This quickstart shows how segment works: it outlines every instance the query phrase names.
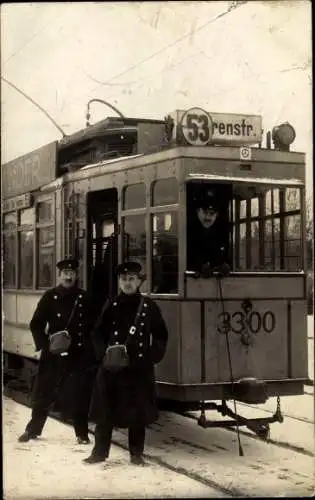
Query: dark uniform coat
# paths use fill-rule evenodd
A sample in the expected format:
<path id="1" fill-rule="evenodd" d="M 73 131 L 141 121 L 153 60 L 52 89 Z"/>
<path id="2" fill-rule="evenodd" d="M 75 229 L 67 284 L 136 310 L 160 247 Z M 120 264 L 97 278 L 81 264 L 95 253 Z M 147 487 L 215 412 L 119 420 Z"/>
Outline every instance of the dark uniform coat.
<path id="1" fill-rule="evenodd" d="M 30 323 L 30 328 L 34 340 L 36 351 L 42 350 L 33 392 L 33 400 L 41 400 L 48 388 L 66 380 L 72 374 L 81 375 L 81 380 L 77 377 L 73 385 L 82 387 L 72 394 L 71 404 L 78 406 L 83 390 L 83 385 L 86 381 L 86 371 L 95 368 L 96 362 L 91 337 L 91 331 L 95 321 L 95 314 L 88 297 L 87 292 L 75 286 L 68 289 L 60 285 L 45 292 L 38 304 Z M 67 329 L 72 339 L 67 356 L 62 356 L 49 353 L 49 334 L 65 329 L 76 299 L 78 300 L 74 315 Z M 71 413 L 73 408 L 66 408 Z"/>
<path id="2" fill-rule="evenodd" d="M 141 317 L 138 328 L 134 334 L 128 333 L 134 321 L 142 295 L 139 292 L 131 296 L 121 293 L 116 297 L 100 319 L 92 334 L 96 354 L 99 360 L 103 359 L 107 346 L 127 342 L 127 349 L 130 360 L 129 366 L 116 373 L 108 371 L 101 365 L 98 371 L 90 408 L 90 419 L 96 423 L 104 423 L 117 427 L 124 427 L 145 426 L 155 421 L 158 415 L 155 391 L 154 365 L 162 360 L 166 350 L 168 335 L 167 329 L 159 308 L 152 299 L 145 297 Z"/>
<path id="3" fill-rule="evenodd" d="M 205 229 L 197 218 L 192 225 L 188 229 L 187 237 L 188 241 L 187 246 L 187 269 L 193 271 L 202 272 L 204 266 L 209 264 L 213 268 L 228 262 L 229 258 L 227 248 L 226 235 L 217 221 L 213 226 Z"/>

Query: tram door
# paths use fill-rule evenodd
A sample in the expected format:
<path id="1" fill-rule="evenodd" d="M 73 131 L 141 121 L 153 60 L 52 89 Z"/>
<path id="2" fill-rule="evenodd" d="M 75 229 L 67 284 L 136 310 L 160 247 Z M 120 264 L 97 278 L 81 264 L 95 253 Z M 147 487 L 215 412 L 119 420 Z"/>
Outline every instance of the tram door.
<path id="1" fill-rule="evenodd" d="M 118 260 L 118 235 L 117 212 L 117 193 L 116 189 L 110 189 L 106 190 L 89 193 L 88 203 L 89 225 L 88 271 L 89 292 L 91 293 L 95 306 L 100 309 L 108 297 L 113 297 L 117 292 L 117 280 L 115 272 Z"/>

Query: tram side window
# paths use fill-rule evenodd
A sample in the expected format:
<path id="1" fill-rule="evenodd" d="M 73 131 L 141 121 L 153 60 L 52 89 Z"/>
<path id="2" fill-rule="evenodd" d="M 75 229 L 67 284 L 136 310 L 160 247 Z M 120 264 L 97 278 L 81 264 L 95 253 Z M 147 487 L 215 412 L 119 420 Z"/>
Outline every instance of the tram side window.
<path id="1" fill-rule="evenodd" d="M 134 184 L 127 186 L 124 190 L 124 198 L 123 206 L 124 210 L 143 208 L 146 206 L 146 192 L 144 183 L 140 183 L 138 184 Z"/>
<path id="2" fill-rule="evenodd" d="M 146 273 L 146 237 L 145 214 L 141 214 L 137 215 L 128 215 L 123 218 L 123 260 L 132 260 L 140 263 L 144 274 Z M 145 280 L 140 288 L 142 292 L 147 292 L 147 285 Z"/>
<path id="3" fill-rule="evenodd" d="M 172 212 L 167 212 L 157 213 L 152 216 L 152 247 L 153 251 L 152 266 L 152 293 L 178 293 L 178 242 L 177 219 L 177 212 Z"/>
<path id="4" fill-rule="evenodd" d="M 151 190 L 151 219 L 152 251 L 151 268 L 152 272 L 151 291 L 158 294 L 169 293 L 178 293 L 178 224 L 177 215 L 179 191 L 178 182 L 176 178 L 171 177 L 164 179 L 159 179 L 152 183 Z"/>
<path id="5" fill-rule="evenodd" d="M 53 218 L 53 204 L 51 199 L 37 203 L 37 237 L 38 251 L 37 255 L 38 259 L 38 271 L 37 282 L 38 288 L 48 288 L 53 285 L 55 264 L 55 228 Z"/>
<path id="6" fill-rule="evenodd" d="M 35 213 L 34 207 L 29 209 L 21 210 L 20 214 L 19 247 L 19 268 L 20 288 L 24 289 L 33 288 L 33 280 L 34 270 L 33 266 L 34 256 L 34 235 Z"/>
<path id="7" fill-rule="evenodd" d="M 3 215 L 3 263 L 4 261 L 3 270 L 3 280 L 4 288 L 15 288 L 17 285 L 16 279 L 17 271 L 16 265 L 17 245 L 17 216 L 16 212 Z"/>
<path id="8" fill-rule="evenodd" d="M 152 206 L 162 206 L 176 204 L 178 203 L 178 196 L 179 192 L 177 178 L 169 178 L 167 179 L 162 179 L 158 180 L 153 184 L 152 189 Z"/>
<path id="9" fill-rule="evenodd" d="M 241 200 L 236 197 L 233 218 L 233 233 L 235 250 L 234 255 L 234 270 L 239 271 L 245 270 L 278 271 L 297 271 L 302 269 L 302 252 L 301 213 L 300 190 L 296 188 L 260 188 L 250 187 L 253 192 L 257 191 L 256 196 Z M 237 195 L 237 186 L 235 190 Z"/>

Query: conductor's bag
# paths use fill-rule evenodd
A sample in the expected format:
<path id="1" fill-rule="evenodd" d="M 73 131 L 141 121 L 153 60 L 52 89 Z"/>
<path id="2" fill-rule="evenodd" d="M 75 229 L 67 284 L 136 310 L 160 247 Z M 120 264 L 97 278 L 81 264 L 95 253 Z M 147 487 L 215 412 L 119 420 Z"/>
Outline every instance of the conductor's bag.
<path id="1" fill-rule="evenodd" d="M 106 370 L 115 372 L 121 370 L 129 365 L 129 356 L 127 350 L 126 345 L 122 344 L 117 345 L 109 346 L 106 350 L 103 360 L 103 366 Z"/>
<path id="2" fill-rule="evenodd" d="M 57 331 L 49 335 L 49 351 L 53 354 L 62 354 L 68 351 L 71 343 L 71 337 L 67 329 L 73 317 L 79 298 L 77 297 L 72 308 L 67 324 L 64 330 Z"/>
<path id="3" fill-rule="evenodd" d="M 49 351 L 53 354 L 61 354 L 68 351 L 69 346 L 70 348 L 71 341 L 71 337 L 67 330 L 61 330 L 50 335 L 49 338 Z"/>

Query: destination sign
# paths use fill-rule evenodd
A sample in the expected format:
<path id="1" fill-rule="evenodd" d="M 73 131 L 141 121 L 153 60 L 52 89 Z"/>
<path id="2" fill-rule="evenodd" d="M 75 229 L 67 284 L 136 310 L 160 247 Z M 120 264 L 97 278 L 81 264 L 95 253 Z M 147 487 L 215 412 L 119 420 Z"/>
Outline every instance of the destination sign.
<path id="1" fill-rule="evenodd" d="M 239 145 L 260 143 L 262 140 L 262 117 L 257 115 L 215 113 L 206 111 L 201 108 L 196 107 L 186 111 L 178 110 L 170 114 L 175 122 L 173 137 L 177 142 L 193 145 L 228 144 L 226 143 Z"/>
<path id="2" fill-rule="evenodd" d="M 9 162 L 1 166 L 2 190 L 2 194 L 3 198 L 9 198 L 38 189 L 40 187 L 52 181 L 56 178 L 57 142 L 54 142 Z"/>

